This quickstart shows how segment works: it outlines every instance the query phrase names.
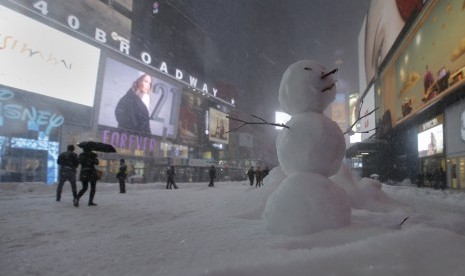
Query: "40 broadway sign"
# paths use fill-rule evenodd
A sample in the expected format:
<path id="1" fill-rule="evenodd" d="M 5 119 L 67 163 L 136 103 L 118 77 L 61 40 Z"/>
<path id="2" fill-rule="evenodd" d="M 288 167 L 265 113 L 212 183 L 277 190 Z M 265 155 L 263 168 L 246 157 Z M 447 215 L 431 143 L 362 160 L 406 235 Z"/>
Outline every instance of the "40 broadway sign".
<path id="1" fill-rule="evenodd" d="M 56 15 L 66 22 L 61 22 L 55 18 L 53 18 L 53 13 L 51 11 L 55 7 L 47 1 L 40 0 L 30 3 L 28 0 L 24 5 L 32 5 L 32 10 L 60 24 L 63 24 L 70 29 L 86 35 L 90 35 L 96 41 L 110 47 L 115 48 L 112 44 L 116 43 L 116 50 L 126 55 L 130 56 L 130 43 L 129 39 L 124 38 L 117 34 L 117 32 L 108 32 L 100 28 L 96 27 L 93 28 L 93 33 L 83 33 L 81 23 L 86 21 L 80 19 L 77 15 L 70 14 L 65 17 Z M 145 64 L 153 67 L 164 73 L 177 79 L 192 87 L 200 90 L 204 93 L 209 94 L 219 99 L 221 99 L 216 96 L 218 91 L 215 87 L 209 87 L 207 83 L 203 82 L 199 82 L 197 78 L 184 72 L 183 70 L 176 68 L 170 73 L 168 69 L 169 67 L 167 63 L 162 61 L 160 64 L 153 64 L 151 54 L 146 52 L 141 52 L 137 58 Z M 25 1 L 17 1 L 21 3 Z M 234 105 L 233 101 L 231 104 Z"/>

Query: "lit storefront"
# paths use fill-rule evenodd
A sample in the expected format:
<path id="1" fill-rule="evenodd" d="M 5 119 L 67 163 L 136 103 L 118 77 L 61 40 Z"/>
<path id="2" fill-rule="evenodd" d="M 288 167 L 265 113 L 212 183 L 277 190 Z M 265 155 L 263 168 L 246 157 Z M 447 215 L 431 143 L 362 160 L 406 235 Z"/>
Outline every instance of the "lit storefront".
<path id="1" fill-rule="evenodd" d="M 422 186 L 426 186 L 438 188 L 438 183 L 434 182 L 440 177 L 445 178 L 445 167 L 444 134 L 445 136 L 444 127 L 444 117 L 442 114 L 422 124 L 418 127 L 417 142 L 418 146 L 419 168 L 416 181 Z M 447 179 L 440 179 L 443 183 Z"/>

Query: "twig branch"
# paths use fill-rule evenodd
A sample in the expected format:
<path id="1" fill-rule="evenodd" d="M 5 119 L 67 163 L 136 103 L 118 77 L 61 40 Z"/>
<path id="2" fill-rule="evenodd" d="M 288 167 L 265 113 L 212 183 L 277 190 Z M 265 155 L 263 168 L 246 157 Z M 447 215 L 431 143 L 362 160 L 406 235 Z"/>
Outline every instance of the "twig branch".
<path id="1" fill-rule="evenodd" d="M 401 225 L 409 218 L 407 215 L 407 217 L 403 219 L 403 220 L 399 225 L 399 226 L 403 226 Z"/>
<path id="2" fill-rule="evenodd" d="M 289 126 L 283 124 L 271 123 L 268 122 L 262 118 L 259 117 L 252 114 L 251 116 L 260 120 L 262 121 L 260 122 L 252 122 L 246 121 L 228 116 L 225 117 L 228 118 L 228 119 L 238 121 L 243 123 L 243 124 L 236 128 L 230 130 L 225 133 L 228 133 L 234 131 L 241 128 L 246 125 L 271 125 L 280 127 L 284 127 L 289 129 Z"/>
<path id="3" fill-rule="evenodd" d="M 347 134 L 352 135 L 356 133 L 367 133 L 369 132 L 377 129 L 377 127 L 374 128 L 370 130 L 360 132 L 358 131 L 353 131 L 353 127 L 360 121 L 364 118 L 370 115 L 376 111 L 379 107 L 377 107 L 368 113 L 362 116 L 360 116 L 363 104 L 363 100 L 362 100 L 358 111 L 358 115 L 356 121 L 343 133 L 344 135 Z"/>

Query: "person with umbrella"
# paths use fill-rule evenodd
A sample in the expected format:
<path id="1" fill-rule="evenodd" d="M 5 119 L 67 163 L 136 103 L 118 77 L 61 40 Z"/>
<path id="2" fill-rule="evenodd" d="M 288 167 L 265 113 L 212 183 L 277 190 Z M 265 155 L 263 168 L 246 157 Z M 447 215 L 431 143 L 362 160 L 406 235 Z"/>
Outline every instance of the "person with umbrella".
<path id="1" fill-rule="evenodd" d="M 98 178 L 97 171 L 95 165 L 99 165 L 99 161 L 97 158 L 97 154 L 94 153 L 89 146 L 83 147 L 83 152 L 79 156 L 79 162 L 81 166 L 80 175 L 80 180 L 82 183 L 82 188 L 79 192 L 76 199 L 74 201 L 74 206 L 77 207 L 79 206 L 79 200 L 86 191 L 87 191 L 89 182 L 90 182 L 91 187 L 88 204 L 90 206 L 96 206 L 97 204 L 93 201 L 96 191 L 96 185 Z"/>

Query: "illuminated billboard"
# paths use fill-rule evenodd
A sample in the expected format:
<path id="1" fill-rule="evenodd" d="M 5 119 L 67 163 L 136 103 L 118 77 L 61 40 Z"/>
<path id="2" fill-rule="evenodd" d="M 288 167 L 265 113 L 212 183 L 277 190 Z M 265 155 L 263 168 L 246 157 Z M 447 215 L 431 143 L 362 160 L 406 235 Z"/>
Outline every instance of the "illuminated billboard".
<path id="1" fill-rule="evenodd" d="M 224 144 L 228 144 L 229 138 L 228 132 L 229 130 L 229 120 L 226 116 L 227 114 L 211 107 L 209 110 L 209 139 L 210 141 Z"/>
<path id="2" fill-rule="evenodd" d="M 344 132 L 346 131 L 348 126 L 347 127 L 346 104 L 346 98 L 345 94 L 337 93 L 336 96 L 335 100 L 330 104 L 330 119 L 337 123 L 341 130 Z"/>
<path id="3" fill-rule="evenodd" d="M 182 144 L 194 145 L 194 144 L 198 143 L 199 135 L 203 125 L 202 123 L 203 119 L 202 115 L 203 115 L 204 110 L 202 107 L 202 101 L 201 97 L 189 92 L 185 92 L 182 96 L 179 114 L 178 131 L 178 142 Z"/>
<path id="4" fill-rule="evenodd" d="M 435 126 L 418 134 L 418 153 L 419 157 L 424 157 L 433 155 L 443 153 L 444 144 L 443 139 L 443 124 L 438 124 L 440 125 Z"/>
<path id="5" fill-rule="evenodd" d="M 356 93 L 354 93 L 349 95 L 349 125 L 353 125 L 356 121 L 358 116 L 359 104 L 359 95 Z"/>
<path id="6" fill-rule="evenodd" d="M 401 120 L 412 112 L 419 109 L 428 104 L 435 98 L 450 91 L 449 87 L 461 81 L 455 75 L 465 70 L 465 27 L 465 16 L 463 8 L 463 1 L 454 0 L 452 1 L 437 1 L 428 16 L 414 36 L 410 37 L 395 63 L 395 68 L 396 110 L 397 120 Z"/>
<path id="7" fill-rule="evenodd" d="M 379 115 L 383 115 L 387 124 L 392 127 L 433 103 L 438 99 L 453 91 L 458 84 L 463 83 L 463 76 L 465 76 L 465 27 L 465 19 L 462 1 L 455 0 L 451 1 L 435 1 L 428 5 L 424 17 L 419 20 L 418 24 L 406 38 L 392 61 L 383 71 L 376 90 L 376 95 L 381 100 Z"/>
<path id="8" fill-rule="evenodd" d="M 359 54 L 363 54 L 360 62 L 361 66 L 364 70 L 360 76 L 360 88 L 363 92 L 369 83 L 377 73 L 382 63 L 407 22 L 423 7 L 423 0 L 408 0 L 404 1 L 386 0 L 380 1 L 370 1 L 369 8 L 358 39 L 359 47 Z"/>
<path id="9" fill-rule="evenodd" d="M 83 110 L 72 108 L 62 102 L 44 100 L 43 96 L 38 95 L 12 88 L 0 85 L 0 135 L 4 135 L 27 138 L 36 138 L 40 135 L 44 135 L 49 139 L 57 139 L 58 135 L 57 129 L 61 127 L 65 121 L 72 121 L 72 115 L 85 121 L 90 122 L 90 114 L 81 113 Z M 68 113 L 66 110 L 66 105 L 70 110 Z"/>
<path id="10" fill-rule="evenodd" d="M 144 135 L 150 135 L 165 136 L 169 138 L 176 138 L 179 110 L 179 105 L 181 93 L 180 88 L 159 78 L 155 77 L 148 72 L 144 72 L 115 60 L 108 58 L 105 65 L 98 124 L 126 131 Z"/>
<path id="11" fill-rule="evenodd" d="M 99 49 L 9 9 L 0 5 L 0 84 L 11 87 L 85 106 L 93 107 L 100 53 Z"/>

